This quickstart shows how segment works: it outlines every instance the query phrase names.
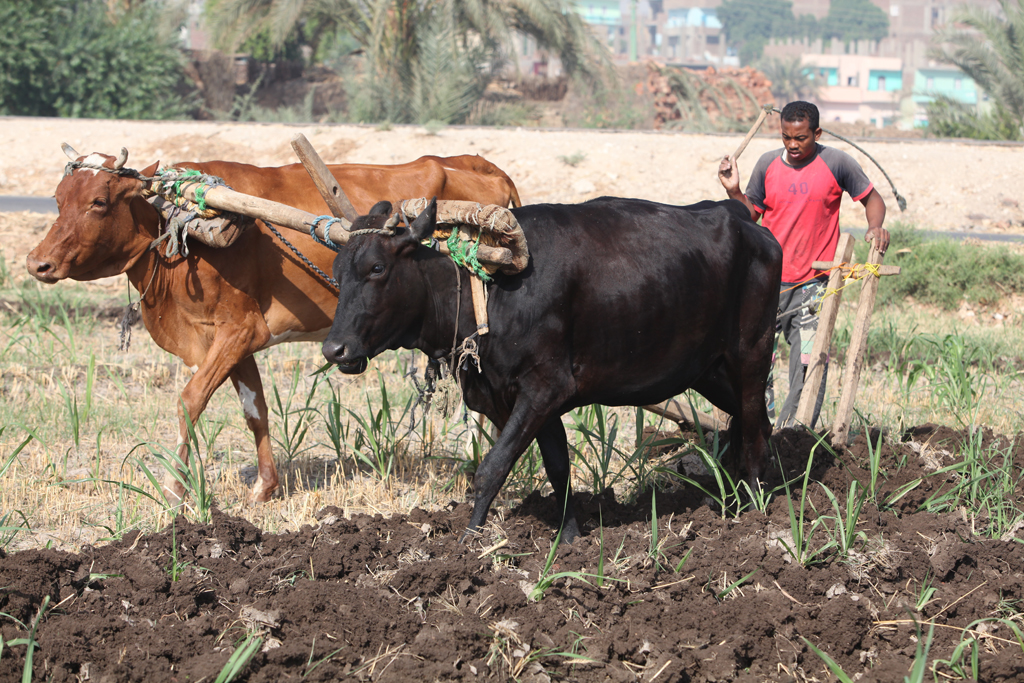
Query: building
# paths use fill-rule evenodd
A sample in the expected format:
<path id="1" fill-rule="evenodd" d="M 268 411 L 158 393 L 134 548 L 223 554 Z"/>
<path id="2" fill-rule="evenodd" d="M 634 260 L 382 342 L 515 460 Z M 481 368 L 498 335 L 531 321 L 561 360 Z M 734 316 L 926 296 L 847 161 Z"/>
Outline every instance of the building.
<path id="1" fill-rule="evenodd" d="M 892 125 L 899 119 L 904 87 L 902 61 L 897 58 L 875 57 L 859 55 L 806 54 L 801 58 L 807 72 L 819 83 L 819 91 L 817 100 L 822 122 L 836 121 L 849 123 L 866 122 L 877 127 Z"/>

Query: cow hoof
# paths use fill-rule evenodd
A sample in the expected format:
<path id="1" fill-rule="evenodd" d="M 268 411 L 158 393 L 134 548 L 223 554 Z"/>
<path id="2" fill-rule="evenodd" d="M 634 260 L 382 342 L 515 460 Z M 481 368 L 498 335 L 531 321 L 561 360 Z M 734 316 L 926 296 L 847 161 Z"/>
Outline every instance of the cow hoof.
<path id="1" fill-rule="evenodd" d="M 565 525 L 561 530 L 560 535 L 560 544 L 572 544 L 580 535 L 578 526 L 574 520 Z"/>
<path id="2" fill-rule="evenodd" d="M 265 483 L 260 479 L 258 479 L 252 491 L 250 498 L 250 503 L 252 504 L 269 502 L 277 491 L 278 485 L 275 483 L 271 485 Z"/>

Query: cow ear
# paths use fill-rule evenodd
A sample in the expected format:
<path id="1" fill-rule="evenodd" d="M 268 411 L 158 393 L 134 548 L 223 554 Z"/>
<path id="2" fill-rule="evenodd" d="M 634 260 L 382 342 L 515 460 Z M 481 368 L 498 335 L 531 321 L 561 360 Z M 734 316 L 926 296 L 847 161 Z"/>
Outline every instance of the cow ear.
<path id="1" fill-rule="evenodd" d="M 437 201 L 435 196 L 428 205 L 410 225 L 410 232 L 412 237 L 417 241 L 422 241 L 429 238 L 433 235 L 436 226 L 437 206 Z"/>
<path id="2" fill-rule="evenodd" d="M 148 178 L 155 176 L 159 167 L 159 161 L 155 162 L 155 163 L 139 172 L 139 175 Z M 128 191 L 129 195 L 127 196 L 140 196 L 147 185 L 145 181 L 143 181 L 136 186 Z"/>
<path id="3" fill-rule="evenodd" d="M 368 215 L 390 215 L 392 211 L 392 204 L 388 201 L 383 200 L 376 203 L 371 209 Z"/>

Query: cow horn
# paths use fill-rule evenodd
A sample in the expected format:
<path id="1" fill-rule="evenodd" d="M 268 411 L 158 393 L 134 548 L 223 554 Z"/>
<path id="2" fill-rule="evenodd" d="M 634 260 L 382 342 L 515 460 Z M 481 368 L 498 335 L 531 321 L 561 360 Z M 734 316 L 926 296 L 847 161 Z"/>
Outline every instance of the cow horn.
<path id="1" fill-rule="evenodd" d="M 72 161 L 76 161 L 81 155 L 71 146 L 68 143 L 64 142 L 61 146 L 64 152 Z"/>
<path id="2" fill-rule="evenodd" d="M 128 156 L 128 150 L 122 146 L 120 153 L 115 161 L 113 167 L 115 170 L 119 170 L 123 168 L 127 160 Z"/>

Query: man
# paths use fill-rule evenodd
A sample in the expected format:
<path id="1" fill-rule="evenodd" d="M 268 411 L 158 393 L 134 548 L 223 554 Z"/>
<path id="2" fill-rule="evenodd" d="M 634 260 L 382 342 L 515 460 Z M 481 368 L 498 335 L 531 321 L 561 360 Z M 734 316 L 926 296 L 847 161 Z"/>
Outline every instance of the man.
<path id="1" fill-rule="evenodd" d="M 732 156 L 725 157 L 720 164 L 719 177 L 729 196 L 744 203 L 755 221 L 761 218 L 763 226 L 771 231 L 783 248 L 783 267 L 780 291 L 780 317 L 777 323 L 776 348 L 780 332 L 790 345 L 790 390 L 775 425 L 780 427 L 791 426 L 802 393 L 804 378 L 818 325 L 818 313 L 828 274 L 810 267 L 815 260 L 833 260 L 839 237 L 838 218 L 843 191 L 865 206 L 868 228 L 865 238 L 885 253 L 891 236 L 882 226 L 886 211 L 884 202 L 858 163 L 843 151 L 817 144 L 822 133 L 817 106 L 797 100 L 786 105 L 781 114 L 783 148 L 764 154 L 754 167 L 745 194 L 739 190 L 739 170 Z M 827 370 L 827 365 L 818 392 L 810 428 L 817 421 L 823 401 Z M 770 375 L 768 388 L 769 415 L 774 417 L 774 383 Z"/>

